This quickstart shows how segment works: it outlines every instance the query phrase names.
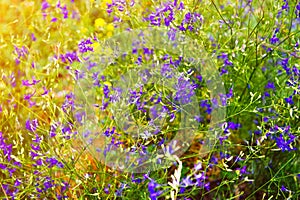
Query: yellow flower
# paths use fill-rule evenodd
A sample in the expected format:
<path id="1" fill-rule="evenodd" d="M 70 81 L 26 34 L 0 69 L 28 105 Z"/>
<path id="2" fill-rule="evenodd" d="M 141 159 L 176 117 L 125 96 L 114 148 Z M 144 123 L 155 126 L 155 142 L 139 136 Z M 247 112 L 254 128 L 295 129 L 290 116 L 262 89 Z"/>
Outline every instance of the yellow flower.
<path id="1" fill-rule="evenodd" d="M 100 8 L 105 8 L 103 9 L 107 8 L 107 4 L 111 4 L 112 2 L 112 0 L 103 0 L 100 5 Z"/>
<path id="2" fill-rule="evenodd" d="M 113 24 L 109 24 L 106 26 L 106 30 L 109 32 L 113 32 L 114 28 Z"/>
<path id="3" fill-rule="evenodd" d="M 102 33 L 98 33 L 97 36 L 99 38 L 103 38 L 103 34 Z"/>
<path id="4" fill-rule="evenodd" d="M 114 34 L 110 31 L 108 31 L 106 34 L 107 37 L 110 37 Z"/>
<path id="5" fill-rule="evenodd" d="M 91 46 L 94 48 L 92 49 L 96 49 L 101 45 L 97 42 L 93 43 Z"/>
<path id="6" fill-rule="evenodd" d="M 106 81 L 105 80 L 104 85 L 105 85 L 109 87 L 113 86 L 112 85 L 110 82 Z"/>
<path id="7" fill-rule="evenodd" d="M 100 27 L 104 27 L 106 24 L 105 20 L 101 18 L 99 18 L 95 20 L 95 24 L 94 24 L 96 28 Z"/>

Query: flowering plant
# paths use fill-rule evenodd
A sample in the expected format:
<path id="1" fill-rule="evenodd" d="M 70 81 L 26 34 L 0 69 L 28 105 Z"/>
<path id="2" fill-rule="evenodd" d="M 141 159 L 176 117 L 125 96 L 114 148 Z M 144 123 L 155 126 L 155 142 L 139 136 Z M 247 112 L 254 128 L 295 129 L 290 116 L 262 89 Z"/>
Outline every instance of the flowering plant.
<path id="1" fill-rule="evenodd" d="M 182 1 L 176 0 L 148 1 L 122 0 L 86 1 L 74 0 L 12 1 L 2 0 L 0 6 L 0 30 L 0 62 L 1 68 L 0 93 L 0 197 L 4 199 L 165 199 L 262 199 L 274 197 L 280 199 L 299 199 L 300 164 L 298 160 L 300 127 L 299 100 L 300 87 L 299 46 L 300 2 L 287 0 L 274 1 L 270 0 L 261 1 L 243 0 L 226 2 L 221 0 Z"/>

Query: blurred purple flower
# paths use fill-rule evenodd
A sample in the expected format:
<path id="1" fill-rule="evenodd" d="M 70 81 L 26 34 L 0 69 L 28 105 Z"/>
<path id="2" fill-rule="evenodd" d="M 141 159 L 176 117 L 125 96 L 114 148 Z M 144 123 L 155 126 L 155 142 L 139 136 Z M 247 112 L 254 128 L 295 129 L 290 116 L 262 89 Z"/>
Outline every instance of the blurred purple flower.
<path id="1" fill-rule="evenodd" d="M 49 3 L 45 0 L 43 0 L 42 5 L 41 4 L 42 8 L 40 9 L 44 10 L 50 7 Z"/>
<path id="2" fill-rule="evenodd" d="M 78 45 L 79 51 L 80 53 L 84 53 L 89 51 L 93 51 L 93 48 L 90 46 L 89 45 L 93 44 L 91 41 L 91 39 L 86 39 L 88 40 L 81 40 L 81 41 Z"/>
<path id="3" fill-rule="evenodd" d="M 287 98 L 284 98 L 285 102 L 291 105 L 295 104 L 294 103 L 293 98 L 292 100 L 292 95 Z"/>
<path id="4" fill-rule="evenodd" d="M 36 131 L 38 124 L 38 123 L 37 119 L 35 119 L 31 121 L 28 119 L 26 122 L 26 129 L 33 132 Z"/>

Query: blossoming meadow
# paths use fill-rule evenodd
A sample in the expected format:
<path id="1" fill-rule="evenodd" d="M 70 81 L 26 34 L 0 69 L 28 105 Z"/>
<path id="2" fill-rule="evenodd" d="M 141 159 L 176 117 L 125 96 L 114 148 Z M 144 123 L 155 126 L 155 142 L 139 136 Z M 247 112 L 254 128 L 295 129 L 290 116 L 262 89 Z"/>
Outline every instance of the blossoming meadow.
<path id="1" fill-rule="evenodd" d="M 0 199 L 129 199 L 171 200 L 275 199 L 300 199 L 300 109 L 300 0 L 112 0 L 0 0 Z"/>

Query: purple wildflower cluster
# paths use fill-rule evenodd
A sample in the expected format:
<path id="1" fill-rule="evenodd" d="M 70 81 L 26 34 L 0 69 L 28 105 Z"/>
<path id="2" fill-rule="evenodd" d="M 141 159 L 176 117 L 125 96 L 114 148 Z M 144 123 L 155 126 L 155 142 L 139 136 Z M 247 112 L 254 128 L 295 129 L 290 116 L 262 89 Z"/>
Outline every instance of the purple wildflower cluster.
<path id="1" fill-rule="evenodd" d="M 192 102 L 192 98 L 195 94 L 196 85 L 191 83 L 192 82 L 185 77 L 184 76 L 180 76 L 176 85 L 175 86 L 176 93 L 174 99 L 176 102 L 180 102 L 178 103 L 184 105 Z"/>
<path id="2" fill-rule="evenodd" d="M 130 7 L 131 7 L 135 5 L 135 0 L 130 0 L 130 2 L 129 3 L 125 0 L 112 0 L 112 3 L 107 3 L 107 13 L 111 14 L 112 13 L 114 8 L 116 8 L 121 12 L 123 12 L 129 4 Z"/>
<path id="3" fill-rule="evenodd" d="M 276 91 L 276 88 L 274 82 L 269 81 L 265 86 L 265 90 L 266 90 L 263 95 L 262 97 L 264 101 L 266 98 L 272 97 L 271 96 L 270 92 L 272 92 L 272 93 Z"/>
<path id="4" fill-rule="evenodd" d="M 290 58 L 288 56 L 287 58 L 283 58 L 278 60 L 277 64 L 282 67 L 285 71 L 289 79 L 286 82 L 287 87 L 291 88 L 293 89 L 293 93 L 289 96 L 284 98 L 285 102 L 288 104 L 292 105 L 294 104 L 293 97 L 299 94 L 300 82 L 300 73 L 299 69 L 295 66 L 289 67 L 289 62 Z"/>
<path id="5" fill-rule="evenodd" d="M 24 86 L 28 86 L 29 87 L 35 85 L 41 81 L 42 80 L 37 80 L 33 77 L 31 84 L 29 80 L 22 80 L 22 85 Z"/>
<path id="6" fill-rule="evenodd" d="M 38 126 L 38 120 L 37 119 L 33 119 L 32 121 L 28 119 L 26 122 L 26 129 L 30 131 L 35 132 Z"/>
<path id="7" fill-rule="evenodd" d="M 106 130 L 103 134 L 106 138 L 110 140 L 110 144 L 109 142 L 104 148 L 103 151 L 103 155 L 106 156 L 107 154 L 107 152 L 109 152 L 114 149 L 117 148 L 119 148 L 121 144 L 123 144 L 123 142 L 122 142 L 117 138 L 121 135 L 118 133 L 117 134 L 116 127 L 112 127 L 110 130 L 110 128 L 106 129 Z M 98 146 L 97 150 L 98 149 L 97 151 L 101 151 L 101 150 Z"/>
<path id="8" fill-rule="evenodd" d="M 62 54 L 60 55 L 60 59 L 63 63 L 67 63 L 72 64 L 74 62 L 80 62 L 80 60 L 76 52 L 77 51 L 72 51 L 74 52 L 68 52 L 64 54 Z M 54 57 L 57 59 L 57 56 Z"/>
<path id="9" fill-rule="evenodd" d="M 62 14 L 64 19 L 68 18 L 68 10 L 66 5 L 62 6 L 61 7 L 60 1 L 59 1 L 56 6 L 58 8 L 61 10 L 61 14 Z"/>
<path id="10" fill-rule="evenodd" d="M 0 152 L 3 156 L 1 157 L 5 160 L 2 160 L 0 164 L 1 174 L 3 175 L 9 174 L 10 179 L 13 179 L 13 185 L 9 184 L 6 184 L 5 178 L 1 183 L 0 183 L 5 193 L 14 199 L 15 199 L 16 194 L 21 191 L 19 187 L 21 186 L 22 182 L 23 181 L 17 178 L 13 178 L 14 174 L 17 173 L 17 169 L 21 167 L 22 167 L 22 165 L 19 161 L 15 160 L 15 158 L 13 155 L 12 144 L 8 144 L 6 143 L 6 139 L 1 131 L 0 132 Z"/>
<path id="11" fill-rule="evenodd" d="M 148 188 L 149 196 L 151 200 L 155 200 L 164 192 L 162 191 L 157 189 L 162 185 L 159 184 L 154 180 L 149 177 L 148 174 L 145 174 L 144 177 L 144 179 L 146 179 L 150 180 L 148 184 Z"/>
<path id="12" fill-rule="evenodd" d="M 29 53 L 28 48 L 27 48 L 24 46 L 23 46 L 20 48 L 16 46 L 14 46 L 15 52 L 15 53 L 17 56 L 16 60 L 15 58 L 16 65 L 19 65 L 22 58 L 25 59 Z"/>
<path id="13" fill-rule="evenodd" d="M 123 22 L 124 15 L 125 16 L 131 16 L 132 14 L 129 8 L 133 8 L 136 4 L 136 1 L 134 0 L 127 1 L 125 0 L 112 0 L 112 3 L 106 3 L 106 11 L 111 17 L 113 13 L 113 21 L 116 27 L 118 25 L 116 24 Z M 123 14 L 126 13 L 125 15 Z"/>
<path id="14" fill-rule="evenodd" d="M 174 0 L 174 2 L 167 1 L 169 2 L 164 3 L 164 5 L 156 9 L 156 11 L 152 13 L 147 17 L 143 18 L 151 23 L 149 24 L 155 26 L 159 26 L 163 25 L 170 28 L 169 36 L 171 40 L 174 36 L 175 33 L 176 35 L 177 30 L 182 31 L 188 31 L 186 30 L 193 31 L 198 30 L 198 27 L 199 29 L 201 23 L 203 23 L 203 17 L 201 14 L 194 12 L 189 12 L 185 14 L 183 12 L 185 8 L 184 3 L 182 2 L 178 2 L 177 0 Z M 183 19 L 177 18 L 176 20 L 175 16 L 182 16 Z"/>
<path id="15" fill-rule="evenodd" d="M 155 13 L 151 13 L 147 18 L 144 19 L 150 21 L 150 24 L 156 26 L 160 26 L 163 20 L 165 26 L 169 27 L 171 23 L 175 20 L 174 13 L 175 10 L 182 10 L 183 8 L 183 4 L 181 1 L 180 5 L 177 5 L 177 1 L 173 2 L 167 2 L 163 7 L 156 9 L 156 11 Z"/>
<path id="16" fill-rule="evenodd" d="M 230 88 L 230 89 L 228 94 L 224 94 L 220 93 L 219 95 L 222 106 L 225 106 L 229 105 L 228 99 L 229 101 L 233 96 L 233 88 Z M 217 106 L 218 108 L 218 101 L 215 99 L 214 98 L 212 102 L 216 108 Z"/>
<path id="17" fill-rule="evenodd" d="M 74 110 L 75 106 L 75 102 L 74 104 L 75 99 L 75 95 L 71 92 L 65 96 L 65 100 L 62 106 L 62 108 L 64 112 L 68 112 L 68 110 L 72 110 L 70 111 Z"/>
<path id="18" fill-rule="evenodd" d="M 279 28 L 276 28 L 273 35 L 270 39 L 270 43 L 273 44 L 275 44 L 279 42 L 280 41 L 278 37 L 277 36 L 278 31 L 279 33 Z"/>
<path id="19" fill-rule="evenodd" d="M 149 47 L 143 46 L 142 42 L 132 47 L 133 58 L 130 63 L 138 68 L 150 63 L 154 69 L 159 67 L 153 63 L 163 59 L 160 75 L 168 82 L 175 77 L 174 94 L 169 94 L 157 84 L 152 87 L 146 85 L 129 90 L 129 99 L 126 103 L 137 117 L 150 130 L 143 130 L 137 139 L 128 145 L 131 153 L 137 152 L 144 157 L 134 164 L 143 162 L 149 158 L 149 153 L 155 148 L 160 147 L 167 152 L 165 145 L 173 135 L 173 130 L 182 116 L 176 115 L 177 109 L 174 104 L 165 102 L 173 96 L 176 104 L 190 104 L 193 96 L 199 97 L 199 109 L 202 114 L 193 116 L 201 132 L 205 118 L 209 123 L 214 109 L 219 108 L 218 99 L 226 110 L 234 113 L 222 125 L 221 134 L 217 136 L 220 145 L 216 145 L 213 153 L 200 158 L 197 151 L 204 142 L 197 140 L 190 149 L 193 154 L 192 168 L 188 160 L 190 155 L 185 157 L 178 188 L 178 198 L 186 199 L 193 195 L 212 194 L 216 191 L 224 191 L 220 181 L 233 179 L 227 182 L 230 187 L 234 184 L 235 192 L 240 194 L 242 185 L 248 186 L 248 177 L 255 177 L 254 170 L 259 168 L 256 162 L 261 154 L 270 159 L 265 152 L 276 155 L 269 161 L 274 163 L 278 154 L 295 155 L 299 145 L 298 134 L 300 76 L 298 60 L 299 56 L 299 39 L 295 36 L 300 20 L 300 3 L 284 0 L 275 3 L 279 9 L 273 27 L 267 27 L 269 36 L 260 37 L 260 32 L 267 24 L 264 18 L 253 26 L 250 14 L 256 13 L 255 3 L 251 1 L 239 1 L 239 9 L 243 9 L 243 19 L 249 16 L 248 22 L 238 21 L 240 17 L 238 13 L 228 16 L 234 4 L 220 7 L 220 16 L 214 15 L 218 20 L 210 19 L 212 30 L 203 23 L 205 12 L 200 6 L 191 7 L 179 0 L 173 0 L 159 4 L 155 11 L 147 8 L 139 22 L 159 27 L 167 27 L 169 40 L 175 41 L 177 33 L 181 32 L 200 40 L 197 36 L 202 36 L 201 25 L 209 31 L 210 39 L 220 65 L 220 78 L 225 80 L 228 93 L 218 93 L 217 98 L 210 99 L 204 95 L 203 76 L 193 74 L 182 56 L 176 59 L 162 51 Z M 0 85 L 4 100 L 0 106 L 1 129 L 0 134 L 0 189 L 1 197 L 10 199 L 27 198 L 47 199 L 53 194 L 58 199 L 66 199 L 65 192 L 69 189 L 73 173 L 68 182 L 56 177 L 57 172 L 69 173 L 65 166 L 72 167 L 67 160 L 62 161 L 57 154 L 79 131 L 78 125 L 85 127 L 89 112 L 75 110 L 82 106 L 75 103 L 80 97 L 71 92 L 64 97 L 61 107 L 64 116 L 69 116 L 70 112 L 74 112 L 74 116 L 65 120 L 55 111 L 43 101 L 53 99 L 55 95 L 43 96 L 56 89 L 57 75 L 50 65 L 42 67 L 38 60 L 46 58 L 43 51 L 35 53 L 33 45 L 39 45 L 41 41 L 56 45 L 51 36 L 49 40 L 31 29 L 21 43 L 12 36 L 11 41 L 12 56 L 15 60 L 14 69 L 1 71 L 3 81 Z M 59 76 L 65 76 L 68 72 L 74 75 L 76 83 L 91 76 L 93 90 L 97 92 L 95 107 L 100 118 L 105 117 L 99 124 L 105 127 L 100 134 L 109 143 L 104 148 L 97 147 L 97 151 L 106 155 L 117 148 L 122 150 L 126 144 L 127 125 L 122 131 L 117 127 L 108 107 L 112 103 L 118 103 L 122 97 L 122 89 L 114 86 L 115 71 L 118 75 L 129 69 L 120 62 L 113 62 L 104 72 L 94 71 L 100 63 L 92 61 L 94 51 L 92 43 L 98 38 L 81 39 L 92 36 L 82 33 L 75 37 L 78 45 L 69 49 L 65 48 L 69 41 L 63 41 L 63 45 L 59 46 L 54 57 L 55 64 L 66 66 L 67 73 L 59 71 Z M 155 176 L 172 171 L 172 167 L 144 177 L 124 176 L 125 180 L 115 188 L 112 183 L 101 186 L 103 190 L 100 194 L 97 183 L 87 183 L 99 198 L 110 198 L 114 195 L 121 197 L 143 187 L 152 199 L 164 198 L 166 193 L 170 192 L 170 186 L 164 183 L 164 176 Z M 76 17 L 74 8 L 83 11 L 85 7 L 77 8 L 81 3 L 72 4 L 74 0 L 65 4 L 60 1 L 55 5 L 51 1 L 43 0 L 38 8 L 44 17 L 44 22 L 49 22 L 49 32 L 61 27 L 63 37 L 67 35 L 68 24 L 50 23 L 60 20 L 67 22 L 72 12 L 72 18 Z M 132 0 L 113 0 L 107 6 L 107 12 L 115 24 L 132 17 L 131 9 L 140 2 Z M 245 102 L 236 101 L 242 85 L 236 80 L 232 80 L 234 76 L 248 77 L 248 66 L 253 67 L 255 80 L 248 80 L 245 92 L 241 95 L 249 97 Z M 228 49 L 225 39 L 227 33 L 215 34 L 214 24 L 219 27 L 229 24 L 232 31 L 230 38 L 236 39 L 235 48 Z M 284 195 L 293 195 L 298 184 L 278 184 Z M 267 185 L 262 185 L 258 182 L 250 187 L 256 189 L 270 186 L 287 173 L 285 168 Z M 237 30 L 244 34 L 244 23 L 248 28 L 247 40 L 240 49 L 240 38 L 234 38 Z M 253 36 L 254 32 L 263 44 L 255 43 L 257 47 L 255 60 L 252 54 Z M 149 69 L 137 74 L 145 83 L 152 78 Z M 231 145 L 234 140 L 241 141 L 232 152 L 222 149 L 222 145 Z M 250 103 L 249 90 L 251 98 L 262 91 L 262 98 Z M 270 150 L 269 143 L 276 145 L 282 152 Z M 175 70 L 187 72 L 188 76 L 176 76 Z M 92 134 L 91 130 L 86 130 L 81 134 L 86 138 Z M 77 65 L 84 65 L 88 71 L 76 69 Z M 249 131 L 251 138 L 244 138 L 244 131 Z M 240 63 L 248 64 L 240 73 Z M 266 57 L 268 63 L 259 71 Z M 288 176 L 299 173 L 292 169 Z M 58 146 L 51 147 L 50 142 L 55 142 Z M 261 47 L 267 51 L 261 56 Z M 288 31 L 288 42 L 284 42 Z M 157 159 L 157 164 L 161 164 L 161 159 Z M 29 71 L 22 65 L 29 66 Z M 176 151 L 170 147 L 169 152 Z M 115 177 L 114 183 L 120 181 Z M 242 155 L 246 152 L 254 154 Z M 31 73 L 39 74 L 33 77 Z M 23 128 L 19 131 L 20 123 Z"/>
<path id="20" fill-rule="evenodd" d="M 50 20 L 52 23 L 57 22 L 60 18 L 61 15 L 63 19 L 68 19 L 70 16 L 70 12 L 71 14 L 71 18 L 79 20 L 79 16 L 77 11 L 75 10 L 71 10 L 72 6 L 69 5 L 71 4 L 65 4 L 63 6 L 59 0 L 55 6 L 50 4 L 47 0 L 43 0 L 41 4 L 41 9 L 43 18 L 46 19 L 48 15 L 52 19 Z M 72 0 L 71 3 L 74 3 L 74 1 Z"/>
<path id="21" fill-rule="evenodd" d="M 2 132 L 0 132 L 0 149 L 3 154 L 5 160 L 1 161 L 7 164 L 0 163 L 1 172 L 4 174 L 8 173 L 10 178 L 14 180 L 13 185 L 4 183 L 6 182 L 1 182 L 1 185 L 4 190 L 5 194 L 10 196 L 13 200 L 15 197 L 19 192 L 22 192 L 23 184 L 27 184 L 27 180 L 23 180 L 15 177 L 17 177 L 16 173 L 21 169 L 23 165 L 18 161 L 16 159 L 17 157 L 13 155 L 12 144 L 7 144 Z M 48 168 L 58 167 L 59 168 L 63 168 L 64 164 L 53 157 L 49 157 L 42 153 L 41 144 L 43 138 L 36 134 L 32 140 L 31 149 L 29 155 L 33 162 L 31 167 L 34 169 L 34 174 L 39 174 L 39 169 L 44 166 L 48 166 Z M 51 188 L 61 185 L 54 184 L 54 180 L 52 180 L 48 175 L 44 178 L 36 178 L 36 185 L 35 183 L 36 188 L 37 196 L 40 196 L 40 194 L 47 194 Z M 31 121 L 33 122 L 26 123 L 26 127 L 31 131 L 36 130 L 37 122 L 36 120 Z M 65 182 L 65 187 L 61 189 L 66 190 L 67 184 Z"/>
<path id="22" fill-rule="evenodd" d="M 241 124 L 232 122 L 229 121 L 229 122 L 224 123 L 222 126 L 223 134 L 220 136 L 219 137 L 220 144 L 222 145 L 224 140 L 228 139 L 229 135 L 231 134 L 230 130 L 237 130 L 241 128 Z"/>
<path id="23" fill-rule="evenodd" d="M 85 39 L 87 40 L 83 40 L 78 44 L 78 48 L 80 53 L 84 53 L 89 51 L 93 51 L 93 48 L 89 45 L 93 44 L 91 40 L 92 39 Z"/>
<path id="24" fill-rule="evenodd" d="M 292 146 L 292 145 L 295 141 L 297 137 L 291 133 L 290 132 L 290 126 L 280 127 L 276 125 L 272 127 L 271 127 L 266 135 L 268 137 L 270 137 L 270 139 L 275 141 L 278 148 L 279 148 L 283 151 L 288 151 L 297 150 L 297 148 Z"/>
<path id="25" fill-rule="evenodd" d="M 222 55 L 217 56 L 217 58 L 223 60 L 223 65 L 221 69 L 220 75 L 227 74 L 228 74 L 228 72 L 227 67 L 229 66 L 233 66 L 233 64 L 230 60 L 229 62 L 228 54 L 224 53 L 220 54 Z"/>

